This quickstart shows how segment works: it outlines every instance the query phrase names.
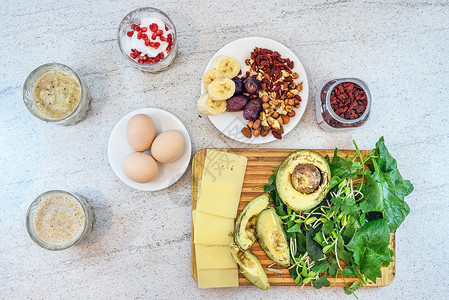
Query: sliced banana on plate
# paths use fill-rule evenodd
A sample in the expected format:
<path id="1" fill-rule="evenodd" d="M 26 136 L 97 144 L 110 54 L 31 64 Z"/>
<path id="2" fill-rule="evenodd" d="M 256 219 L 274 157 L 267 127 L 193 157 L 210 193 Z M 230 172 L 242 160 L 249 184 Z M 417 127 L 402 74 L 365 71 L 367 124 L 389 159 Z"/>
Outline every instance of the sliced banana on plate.
<path id="1" fill-rule="evenodd" d="M 211 66 L 212 69 L 215 69 L 222 73 L 224 77 L 229 78 L 233 78 L 237 76 L 240 70 L 240 65 L 237 60 L 232 57 L 228 56 L 220 55 L 222 56 L 218 56 L 212 61 Z"/>
<path id="2" fill-rule="evenodd" d="M 227 104 L 226 101 L 215 101 L 210 98 L 208 93 L 204 93 L 204 94 L 200 96 L 197 102 L 197 106 L 199 111 L 204 114 L 207 115 L 213 115 L 222 113 L 227 110 L 226 109 Z"/>
<path id="3" fill-rule="evenodd" d="M 235 82 L 228 78 L 218 78 L 213 81 L 209 84 L 207 88 L 209 96 L 214 100 L 217 101 L 223 101 L 228 99 L 234 95 L 235 91 Z"/>
<path id="4" fill-rule="evenodd" d="M 223 74 L 217 70 L 213 69 L 211 69 L 204 74 L 203 79 L 203 83 L 205 86 L 207 88 L 209 84 L 215 80 L 216 79 L 220 78 L 224 78 Z"/>

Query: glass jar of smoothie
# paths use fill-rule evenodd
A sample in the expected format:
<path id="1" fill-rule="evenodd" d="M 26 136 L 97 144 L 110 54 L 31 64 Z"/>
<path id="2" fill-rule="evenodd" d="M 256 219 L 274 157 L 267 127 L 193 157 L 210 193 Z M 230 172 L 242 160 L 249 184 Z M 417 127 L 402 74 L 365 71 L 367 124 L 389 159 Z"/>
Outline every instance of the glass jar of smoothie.
<path id="1" fill-rule="evenodd" d="M 59 190 L 52 190 L 39 195 L 31 204 L 28 210 L 26 220 L 26 226 L 29 234 L 32 240 L 41 247 L 48 250 L 61 250 L 66 249 L 80 242 L 92 229 L 94 220 L 93 211 L 87 200 L 79 195 Z"/>
<path id="2" fill-rule="evenodd" d="M 119 26 L 117 38 L 120 50 L 128 62 L 140 70 L 153 73 L 162 71 L 168 68 L 176 58 L 178 46 L 176 29 L 172 21 L 167 14 L 158 9 L 150 7 L 144 7 L 132 11 L 124 17 Z"/>
<path id="3" fill-rule="evenodd" d="M 326 83 L 317 93 L 315 101 L 316 105 L 316 118 L 319 126 L 326 131 L 336 131 L 352 129 L 359 127 L 365 124 L 370 116 L 371 102 L 371 95 L 366 83 L 359 79 L 353 78 L 343 78 L 332 80 Z"/>
<path id="4" fill-rule="evenodd" d="M 62 64 L 54 63 L 49 63 L 41 66 L 32 71 L 25 81 L 23 89 L 23 101 L 30 112 L 36 117 L 47 122 L 63 125 L 68 125 L 77 123 L 86 117 L 90 101 L 87 86 L 71 68 Z"/>

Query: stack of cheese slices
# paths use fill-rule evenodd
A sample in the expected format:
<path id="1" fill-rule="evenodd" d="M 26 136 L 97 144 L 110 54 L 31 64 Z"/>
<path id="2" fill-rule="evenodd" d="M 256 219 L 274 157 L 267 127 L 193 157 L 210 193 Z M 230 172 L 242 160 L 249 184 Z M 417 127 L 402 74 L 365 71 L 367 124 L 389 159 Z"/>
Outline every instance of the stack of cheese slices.
<path id="1" fill-rule="evenodd" d="M 199 288 L 205 288 L 238 286 L 238 266 L 231 256 L 229 245 L 233 241 L 234 227 L 234 221 L 236 217 L 247 163 L 247 157 L 215 150 L 207 150 L 201 183 L 199 183 L 197 207 L 192 213 L 194 228 L 194 238 Z"/>

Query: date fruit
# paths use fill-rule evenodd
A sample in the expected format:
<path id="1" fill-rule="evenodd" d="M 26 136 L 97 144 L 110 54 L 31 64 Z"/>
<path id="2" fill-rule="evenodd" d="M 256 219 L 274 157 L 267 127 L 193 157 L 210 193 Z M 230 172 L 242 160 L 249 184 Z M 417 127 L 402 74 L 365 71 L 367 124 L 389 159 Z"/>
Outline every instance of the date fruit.
<path id="1" fill-rule="evenodd" d="M 260 84 L 258 80 L 252 77 L 249 77 L 249 78 L 245 80 L 244 85 L 246 91 L 250 94 L 256 94 L 260 89 Z"/>
<path id="2" fill-rule="evenodd" d="M 260 98 L 256 98 L 249 101 L 246 105 L 244 109 L 243 116 L 246 120 L 250 120 L 255 121 L 259 118 L 259 116 L 263 109 L 262 106 L 262 101 Z"/>
<path id="3" fill-rule="evenodd" d="M 249 100 L 249 99 L 247 96 L 243 95 L 238 95 L 232 97 L 225 101 L 227 101 L 226 111 L 231 112 L 242 111 L 245 107 Z"/>
<path id="4" fill-rule="evenodd" d="M 235 91 L 234 96 L 239 95 L 241 95 L 244 91 L 244 84 L 242 79 L 236 78 L 231 79 L 234 81 L 235 85 Z"/>

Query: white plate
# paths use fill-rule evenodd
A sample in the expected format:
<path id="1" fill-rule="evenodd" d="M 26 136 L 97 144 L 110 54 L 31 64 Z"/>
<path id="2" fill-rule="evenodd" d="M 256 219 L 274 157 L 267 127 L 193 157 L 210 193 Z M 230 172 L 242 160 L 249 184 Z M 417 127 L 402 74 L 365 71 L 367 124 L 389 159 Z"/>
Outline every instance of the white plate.
<path id="1" fill-rule="evenodd" d="M 120 180 L 129 186 L 136 189 L 146 191 L 155 191 L 163 189 L 172 185 L 183 175 L 190 161 L 191 153 L 191 141 L 188 133 L 185 127 L 179 119 L 167 111 L 155 108 L 144 108 L 132 112 L 123 117 L 115 126 L 112 131 L 109 139 L 108 148 L 108 154 L 109 162 L 113 170 Z M 174 162 L 165 164 L 158 163 L 159 169 L 158 176 L 150 182 L 146 183 L 138 183 L 131 180 L 126 176 L 122 168 L 122 162 L 125 157 L 134 151 L 129 145 L 126 138 L 126 128 L 130 119 L 137 114 L 145 114 L 151 117 L 155 124 L 157 132 L 157 135 L 168 130 L 176 130 L 180 132 L 184 135 L 186 143 L 183 154 Z"/>
<path id="2" fill-rule="evenodd" d="M 233 57 L 240 63 L 243 75 L 249 69 L 245 62 L 255 47 L 264 48 L 279 52 L 283 58 L 290 58 L 294 63 L 293 71 L 299 74 L 299 78 L 294 82 L 303 82 L 303 89 L 299 94 L 302 99 L 300 107 L 295 110 L 296 114 L 287 125 L 284 125 L 284 136 L 290 132 L 298 123 L 305 111 L 308 100 L 309 88 L 307 76 L 304 67 L 298 58 L 289 48 L 278 42 L 267 38 L 257 37 L 249 37 L 236 40 L 222 47 L 210 60 L 205 69 L 203 75 L 210 69 L 211 62 L 216 56 L 225 55 Z M 277 139 L 271 134 L 264 137 L 252 137 L 250 140 L 241 134 L 241 129 L 246 126 L 248 121 L 243 118 L 243 113 L 241 112 L 227 112 L 217 115 L 208 116 L 217 129 L 230 138 L 244 143 L 255 144 L 260 144 L 270 142 Z M 201 92 L 202 94 L 207 91 L 202 83 Z"/>

